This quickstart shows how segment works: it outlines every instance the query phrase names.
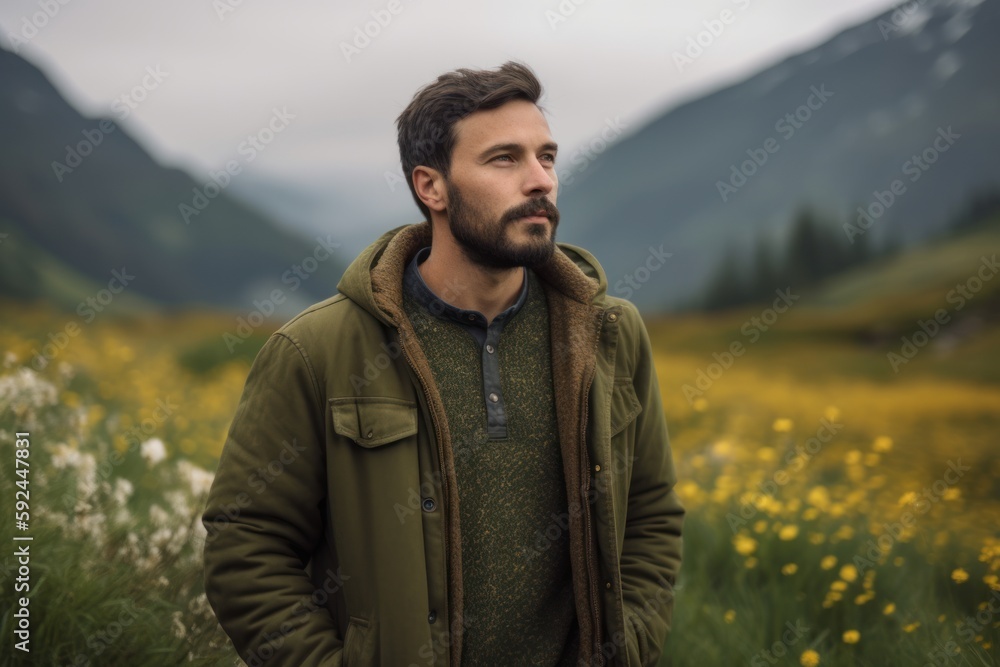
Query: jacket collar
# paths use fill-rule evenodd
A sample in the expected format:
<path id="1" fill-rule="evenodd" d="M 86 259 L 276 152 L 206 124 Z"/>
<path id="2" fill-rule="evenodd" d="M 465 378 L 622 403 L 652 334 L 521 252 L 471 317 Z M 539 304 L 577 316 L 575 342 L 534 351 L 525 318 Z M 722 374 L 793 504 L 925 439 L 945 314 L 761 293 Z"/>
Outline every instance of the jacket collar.
<path id="1" fill-rule="evenodd" d="M 350 298 L 386 324 L 397 324 L 399 317 L 403 315 L 401 308 L 404 271 L 408 263 L 419 249 L 431 243 L 432 229 L 428 221 L 399 226 L 384 233 L 356 257 L 345 271 L 337 286 L 338 291 Z M 557 241 L 557 250 L 546 264 L 534 269 L 540 279 L 567 297 L 582 304 L 602 305 L 607 291 L 607 280 L 603 269 L 593 255 L 582 248 Z"/>

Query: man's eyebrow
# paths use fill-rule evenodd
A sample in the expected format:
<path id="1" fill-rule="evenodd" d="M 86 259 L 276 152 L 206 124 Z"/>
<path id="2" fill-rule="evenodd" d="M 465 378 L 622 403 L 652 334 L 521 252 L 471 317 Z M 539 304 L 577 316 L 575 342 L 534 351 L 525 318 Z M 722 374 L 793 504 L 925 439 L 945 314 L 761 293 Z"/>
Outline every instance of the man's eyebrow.
<path id="1" fill-rule="evenodd" d="M 523 145 L 516 143 L 508 142 L 493 145 L 479 154 L 479 159 L 483 159 L 495 152 L 500 151 L 517 152 L 523 150 Z M 541 146 L 541 150 L 556 152 L 558 151 L 558 145 L 554 142 L 547 142 Z"/>

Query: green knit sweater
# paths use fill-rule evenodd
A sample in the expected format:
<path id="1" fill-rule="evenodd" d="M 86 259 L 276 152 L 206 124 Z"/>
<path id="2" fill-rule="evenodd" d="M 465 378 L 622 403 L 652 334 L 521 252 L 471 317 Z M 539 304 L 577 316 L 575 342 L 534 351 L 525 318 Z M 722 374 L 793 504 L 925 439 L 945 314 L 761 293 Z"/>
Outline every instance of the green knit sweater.
<path id="1" fill-rule="evenodd" d="M 524 665 L 567 666 L 576 663 L 579 639 L 568 548 L 567 503 L 552 386 L 548 311 L 545 295 L 537 276 L 529 268 L 527 301 L 504 326 L 496 349 L 508 424 L 507 438 L 488 440 L 486 406 L 483 392 L 482 351 L 473 336 L 454 321 L 432 314 L 404 290 L 404 307 L 414 327 L 443 400 L 455 458 L 461 530 L 464 608 L 467 619 L 462 650 L 462 666 Z"/>

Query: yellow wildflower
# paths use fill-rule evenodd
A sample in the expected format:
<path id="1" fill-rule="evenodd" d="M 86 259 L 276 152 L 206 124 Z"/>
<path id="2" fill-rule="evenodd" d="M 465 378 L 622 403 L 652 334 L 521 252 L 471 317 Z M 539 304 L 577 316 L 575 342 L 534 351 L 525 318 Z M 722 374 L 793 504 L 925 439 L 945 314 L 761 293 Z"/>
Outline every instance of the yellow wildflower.
<path id="1" fill-rule="evenodd" d="M 893 446 L 893 441 L 891 437 L 885 436 L 878 436 L 873 443 L 873 449 L 875 452 L 884 453 L 890 451 Z"/>
<path id="2" fill-rule="evenodd" d="M 896 606 L 894 603 L 890 602 L 884 607 L 883 612 L 884 615 L 890 615 L 894 613 Z"/>
<path id="3" fill-rule="evenodd" d="M 858 576 L 858 572 L 856 568 L 853 564 L 845 564 L 840 570 L 840 577 L 844 580 L 848 582 L 852 582 L 856 580 Z"/>
<path id="4" fill-rule="evenodd" d="M 723 617 L 725 622 L 728 624 L 730 624 L 734 622 L 736 614 L 734 609 L 730 609 L 725 612 Z"/>
<path id="5" fill-rule="evenodd" d="M 738 534 L 733 539 L 734 548 L 738 554 L 745 556 L 749 556 L 756 550 L 758 543 L 754 538 L 744 534 Z"/>
<path id="6" fill-rule="evenodd" d="M 836 566 L 837 562 L 837 557 L 833 555 L 827 555 L 821 559 L 820 564 L 821 569 L 826 570 L 831 569 Z"/>
<path id="7" fill-rule="evenodd" d="M 791 420 L 786 418 L 777 418 L 773 423 L 772 427 L 774 431 L 779 432 L 787 432 L 791 431 L 793 424 Z"/>
<path id="8" fill-rule="evenodd" d="M 796 573 L 798 568 L 797 563 L 789 563 L 782 566 L 781 571 L 785 575 L 792 575 Z"/>
<path id="9" fill-rule="evenodd" d="M 843 641 L 848 644 L 856 644 L 860 639 L 860 631 L 852 629 L 844 632 L 842 636 Z"/>
<path id="10" fill-rule="evenodd" d="M 969 576 L 965 570 L 961 568 L 957 568 L 951 573 L 951 577 L 955 582 L 960 584 L 968 580 Z"/>
<path id="11" fill-rule="evenodd" d="M 820 663 L 820 655 L 814 650 L 810 649 L 805 651 L 804 651 L 800 657 L 800 664 L 804 667 L 817 667 Z"/>
<path id="12" fill-rule="evenodd" d="M 779 540 L 788 541 L 795 539 L 798 535 L 799 529 L 797 525 L 791 524 L 782 527 L 778 534 Z"/>
<path id="13" fill-rule="evenodd" d="M 920 621 L 915 622 L 911 623 L 904 626 L 903 629 L 906 633 L 913 633 L 920 625 Z"/>

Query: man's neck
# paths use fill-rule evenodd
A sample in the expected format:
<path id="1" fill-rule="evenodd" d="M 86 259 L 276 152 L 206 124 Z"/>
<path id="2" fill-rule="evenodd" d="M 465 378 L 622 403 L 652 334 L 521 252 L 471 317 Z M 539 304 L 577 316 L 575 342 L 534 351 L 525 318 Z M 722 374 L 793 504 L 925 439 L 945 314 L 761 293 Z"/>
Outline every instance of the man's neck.
<path id="1" fill-rule="evenodd" d="M 484 315 L 488 325 L 498 315 L 516 302 L 522 289 L 525 271 L 520 266 L 509 269 L 492 269 L 472 263 L 455 247 L 451 252 L 433 245 L 426 260 L 416 266 L 426 285 L 439 297 L 457 308 L 478 311 Z"/>

